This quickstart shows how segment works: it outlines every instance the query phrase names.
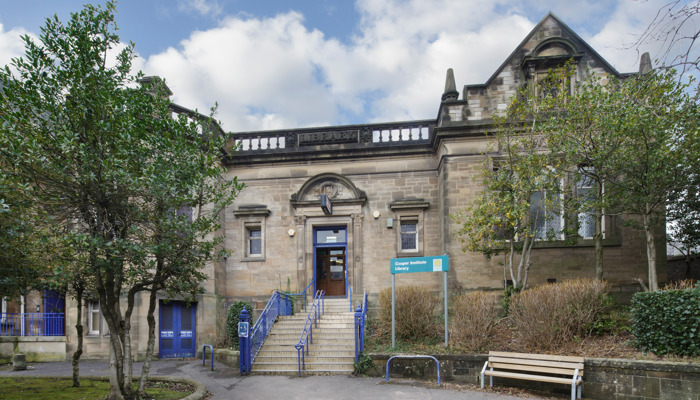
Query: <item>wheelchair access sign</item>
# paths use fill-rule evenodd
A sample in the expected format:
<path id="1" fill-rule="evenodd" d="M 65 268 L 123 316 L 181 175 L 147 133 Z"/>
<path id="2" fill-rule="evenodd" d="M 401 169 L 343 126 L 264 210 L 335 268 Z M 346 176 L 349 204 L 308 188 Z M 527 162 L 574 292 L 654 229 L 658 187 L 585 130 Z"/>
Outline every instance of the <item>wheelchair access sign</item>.
<path id="1" fill-rule="evenodd" d="M 391 274 L 404 273 L 431 272 L 444 272 L 448 271 L 448 255 L 443 255 L 441 256 L 420 257 L 408 258 L 395 258 L 391 259 Z"/>

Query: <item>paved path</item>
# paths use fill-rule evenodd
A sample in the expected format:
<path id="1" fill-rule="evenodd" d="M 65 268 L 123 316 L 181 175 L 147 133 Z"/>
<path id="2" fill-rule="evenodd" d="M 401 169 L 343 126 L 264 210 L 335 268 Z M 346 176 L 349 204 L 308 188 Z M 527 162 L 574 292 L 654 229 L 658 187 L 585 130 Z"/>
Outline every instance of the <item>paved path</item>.
<path id="1" fill-rule="evenodd" d="M 453 384 L 447 384 L 448 388 L 437 388 L 435 383 L 430 384 L 418 382 L 393 380 L 387 385 L 384 378 L 359 378 L 347 375 L 325 376 L 271 376 L 263 375 L 239 376 L 237 370 L 215 362 L 215 371 L 211 371 L 208 359 L 207 366 L 202 366 L 201 360 L 188 360 L 158 360 L 152 362 L 151 376 L 187 377 L 204 384 L 213 395 L 210 400 L 238 399 L 333 400 L 381 399 L 422 400 L 426 399 L 447 400 L 512 400 L 522 398 L 485 391 L 467 390 Z M 29 363 L 29 370 L 16 372 L 10 366 L 0 367 L 0 376 L 15 376 L 19 375 L 38 376 L 72 376 L 71 362 L 53 362 L 51 363 Z M 107 376 L 108 364 L 103 361 L 82 361 L 80 365 L 81 376 Z M 134 363 L 135 376 L 139 376 L 142 363 Z"/>

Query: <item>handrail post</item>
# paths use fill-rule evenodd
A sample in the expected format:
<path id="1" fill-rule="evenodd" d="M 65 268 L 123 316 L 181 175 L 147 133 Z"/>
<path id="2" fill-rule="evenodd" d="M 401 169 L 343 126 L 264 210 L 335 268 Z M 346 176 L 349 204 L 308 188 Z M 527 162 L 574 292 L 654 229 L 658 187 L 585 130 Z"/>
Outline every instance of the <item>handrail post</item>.
<path id="1" fill-rule="evenodd" d="M 250 374 L 251 370 L 251 350 L 250 339 L 251 331 L 249 328 L 248 333 L 249 334 L 244 337 L 239 336 L 239 342 L 240 374 L 245 375 Z M 239 323 L 246 322 L 250 328 L 250 315 L 244 307 L 239 315 Z"/>
<path id="2" fill-rule="evenodd" d="M 360 343 L 360 327 L 362 316 L 362 311 L 359 305 L 356 310 L 354 315 L 355 319 L 355 362 L 359 361 Z"/>

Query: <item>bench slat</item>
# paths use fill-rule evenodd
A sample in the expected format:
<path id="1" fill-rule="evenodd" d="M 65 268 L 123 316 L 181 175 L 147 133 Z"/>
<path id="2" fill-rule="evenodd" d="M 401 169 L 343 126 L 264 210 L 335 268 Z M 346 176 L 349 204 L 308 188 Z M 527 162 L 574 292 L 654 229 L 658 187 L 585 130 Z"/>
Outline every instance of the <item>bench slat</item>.
<path id="1" fill-rule="evenodd" d="M 571 385 L 573 380 L 570 378 L 560 378 L 547 376 L 523 374 L 510 372 L 500 371 L 494 371 L 486 370 L 483 375 L 501 377 L 517 379 L 532 380 L 537 381 L 555 383 L 559 383 Z M 581 383 L 581 381 L 577 380 L 577 385 Z"/>
<path id="2" fill-rule="evenodd" d="M 489 362 L 489 367 L 492 367 L 496 369 L 503 369 L 535 372 L 566 375 L 573 376 L 575 369 L 565 368 L 543 367 L 527 365 L 522 365 L 506 363 Z M 579 369 L 578 376 L 583 376 L 583 370 Z"/>
<path id="3" fill-rule="evenodd" d="M 541 360 L 547 360 L 560 361 L 571 362 L 584 363 L 584 357 L 572 356 L 547 355 L 541 354 L 520 353 L 508 352 L 502 352 L 490 351 L 489 356 L 516 358 L 530 359 Z"/>
<path id="4" fill-rule="evenodd" d="M 576 369 L 583 369 L 584 365 L 583 362 L 579 363 L 556 361 L 533 360 L 518 358 L 493 357 L 489 357 L 489 362 L 496 362 L 512 364 L 523 365 L 541 366 L 545 367 L 568 368 L 573 370 Z"/>

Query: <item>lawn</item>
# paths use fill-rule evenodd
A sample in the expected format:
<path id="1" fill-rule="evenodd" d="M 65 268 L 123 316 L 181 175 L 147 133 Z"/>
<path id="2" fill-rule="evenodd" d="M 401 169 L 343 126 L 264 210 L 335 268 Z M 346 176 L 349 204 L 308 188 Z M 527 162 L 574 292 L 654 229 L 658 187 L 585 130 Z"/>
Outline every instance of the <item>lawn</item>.
<path id="1" fill-rule="evenodd" d="M 71 378 L 53 378 L 31 377 L 0 377 L 0 399 L 7 400 L 23 400 L 27 399 L 38 400 L 96 400 L 104 398 L 109 393 L 109 382 L 105 380 L 95 380 L 87 378 L 81 378 L 81 388 L 71 388 L 72 382 Z M 194 392 L 195 388 L 189 384 L 172 382 L 150 381 L 147 385 L 147 393 L 152 400 L 174 400 L 183 398 Z"/>

